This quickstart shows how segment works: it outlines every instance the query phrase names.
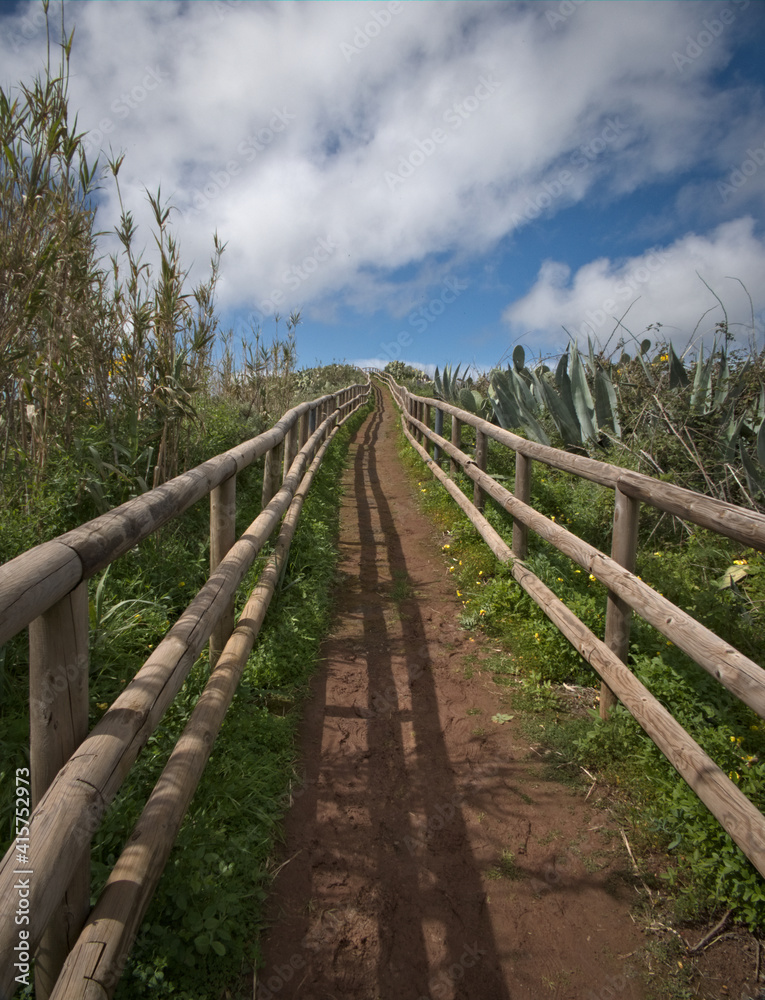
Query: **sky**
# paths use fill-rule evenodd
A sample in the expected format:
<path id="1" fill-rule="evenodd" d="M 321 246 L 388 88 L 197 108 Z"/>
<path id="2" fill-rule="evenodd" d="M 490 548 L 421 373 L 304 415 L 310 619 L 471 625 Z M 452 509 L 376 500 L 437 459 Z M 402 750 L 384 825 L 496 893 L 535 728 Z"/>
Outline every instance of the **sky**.
<path id="1" fill-rule="evenodd" d="M 533 358 L 549 357 L 590 336 L 609 352 L 643 339 L 671 339 L 679 353 L 711 340 L 725 314 L 738 345 L 765 349 L 765 4 L 760 0 L 473 2 L 434 0 L 307 2 L 66 0 L 65 30 L 75 29 L 69 94 L 92 155 L 126 154 L 119 175 L 123 200 L 139 223 L 139 238 L 151 255 L 152 231 L 147 189 L 174 205 L 173 226 L 191 282 L 207 276 L 214 232 L 226 243 L 216 301 L 224 327 L 233 329 L 237 343 L 258 325 L 270 337 L 276 314 L 302 313 L 297 339 L 300 367 L 340 360 L 381 367 L 395 359 L 426 368 L 463 362 L 484 371 L 506 361 L 517 343 Z M 45 31 L 40 2 L 0 2 L 0 85 L 6 90 L 33 78 L 45 62 Z M 113 181 L 106 177 L 99 192 L 98 226 L 106 252 L 120 212 Z M 60 3 L 51 3 L 51 22 L 60 23 Z"/>

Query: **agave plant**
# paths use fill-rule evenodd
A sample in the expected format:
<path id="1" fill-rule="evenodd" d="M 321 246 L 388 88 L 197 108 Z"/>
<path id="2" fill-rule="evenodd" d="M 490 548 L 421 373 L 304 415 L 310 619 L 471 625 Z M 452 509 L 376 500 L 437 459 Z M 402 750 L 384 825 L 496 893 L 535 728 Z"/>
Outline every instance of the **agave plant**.
<path id="1" fill-rule="evenodd" d="M 472 413 L 489 418 L 491 411 L 490 403 L 478 391 L 469 386 L 461 385 L 459 377 L 460 363 L 453 371 L 450 364 L 446 364 L 441 375 L 437 366 L 434 375 L 435 393 L 437 398 Z"/>

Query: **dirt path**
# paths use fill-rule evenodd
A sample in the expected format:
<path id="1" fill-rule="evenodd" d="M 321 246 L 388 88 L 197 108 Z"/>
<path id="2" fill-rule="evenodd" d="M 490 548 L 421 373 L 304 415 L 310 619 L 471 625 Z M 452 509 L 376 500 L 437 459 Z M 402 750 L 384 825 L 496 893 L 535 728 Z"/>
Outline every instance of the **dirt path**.
<path id="1" fill-rule="evenodd" d="M 474 641 L 456 623 L 460 605 L 448 577 L 435 530 L 419 512 L 395 449 L 395 409 L 387 395 L 352 442 L 341 519 L 341 573 L 334 630 L 322 648 L 326 660 L 314 679 L 302 730 L 304 785 L 296 791 L 287 822 L 283 866 L 275 882 L 270 911 L 273 926 L 264 947 L 266 962 L 258 977 L 258 998 L 313 1000 L 547 1000 L 644 997 L 629 958 L 643 942 L 628 912 L 637 899 L 621 838 L 595 800 L 547 779 L 540 761 L 513 722 L 501 726 L 490 720 L 501 708 L 501 691 L 479 667 L 490 646 L 483 640 Z"/>

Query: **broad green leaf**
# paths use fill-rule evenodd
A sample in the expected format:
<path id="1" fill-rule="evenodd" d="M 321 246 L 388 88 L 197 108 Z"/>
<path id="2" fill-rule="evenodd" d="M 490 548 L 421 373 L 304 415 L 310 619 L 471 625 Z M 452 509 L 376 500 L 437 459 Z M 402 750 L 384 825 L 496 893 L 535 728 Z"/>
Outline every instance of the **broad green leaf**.
<path id="1" fill-rule="evenodd" d="M 621 434 L 621 430 L 618 417 L 618 409 L 615 391 L 611 380 L 603 369 L 598 368 L 595 377 L 595 403 L 598 428 L 609 428 L 618 438 Z"/>
<path id="2" fill-rule="evenodd" d="M 584 441 L 597 439 L 597 431 L 594 425 L 595 409 L 593 400 L 587 383 L 586 376 L 580 357 L 578 349 L 575 344 L 571 356 L 571 372 L 570 376 L 573 402 L 582 432 L 582 437 Z"/>
<path id="3" fill-rule="evenodd" d="M 670 389 L 687 386 L 689 382 L 688 376 L 682 363 L 675 352 L 671 341 L 668 348 L 669 356 L 669 379 Z"/>
<path id="4" fill-rule="evenodd" d="M 513 352 L 513 363 L 517 371 L 521 371 L 524 367 L 525 363 L 525 353 L 524 349 L 521 345 L 517 345 Z"/>

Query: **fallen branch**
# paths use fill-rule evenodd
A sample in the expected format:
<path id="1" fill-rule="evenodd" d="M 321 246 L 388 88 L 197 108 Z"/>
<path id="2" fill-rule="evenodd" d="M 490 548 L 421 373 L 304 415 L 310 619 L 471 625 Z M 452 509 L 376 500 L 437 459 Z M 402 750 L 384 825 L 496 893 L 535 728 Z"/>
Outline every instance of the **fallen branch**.
<path id="1" fill-rule="evenodd" d="M 713 938 L 720 933 L 726 925 L 732 913 L 730 908 L 713 929 L 708 932 L 696 945 L 687 948 L 687 954 L 692 955 L 697 954 L 703 950 L 711 943 Z"/>

